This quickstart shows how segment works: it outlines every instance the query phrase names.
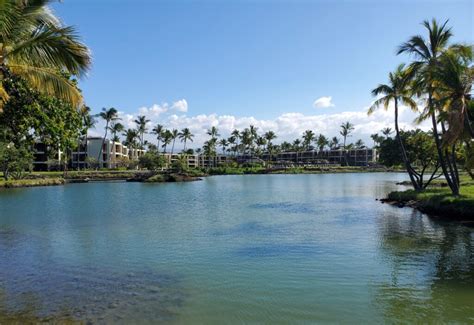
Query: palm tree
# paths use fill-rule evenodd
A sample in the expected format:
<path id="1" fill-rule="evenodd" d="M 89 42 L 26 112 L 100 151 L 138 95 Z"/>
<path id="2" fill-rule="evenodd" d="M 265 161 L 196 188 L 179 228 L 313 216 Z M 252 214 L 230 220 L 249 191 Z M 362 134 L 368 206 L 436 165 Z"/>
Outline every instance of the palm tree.
<path id="1" fill-rule="evenodd" d="M 314 140 L 315 136 L 314 132 L 311 130 L 306 130 L 303 134 L 303 145 L 306 150 L 309 150 L 311 144 Z"/>
<path id="2" fill-rule="evenodd" d="M 365 145 L 362 139 L 360 139 L 356 141 L 355 144 L 354 144 L 357 149 L 362 149 Z"/>
<path id="3" fill-rule="evenodd" d="M 389 127 L 387 127 L 381 130 L 382 134 L 386 137 L 387 140 L 389 138 L 391 133 L 393 133 L 393 130 Z"/>
<path id="4" fill-rule="evenodd" d="M 265 140 L 266 138 L 267 144 L 267 152 L 269 147 L 270 146 L 272 145 L 272 141 L 277 138 L 276 134 L 272 131 L 267 131 L 264 135 Z"/>
<path id="5" fill-rule="evenodd" d="M 82 119 L 83 132 L 85 139 L 85 145 L 87 149 L 88 139 L 88 131 L 95 126 L 96 122 L 95 117 L 90 114 L 91 110 L 90 107 L 84 105 L 80 110 L 80 114 Z"/>
<path id="6" fill-rule="evenodd" d="M 117 135 L 117 134 L 125 130 L 124 125 L 119 122 L 112 122 L 109 127 L 109 129 L 112 135 L 113 139 L 112 141 L 117 142 L 121 141 Z"/>
<path id="7" fill-rule="evenodd" d="M 389 74 L 389 84 L 381 84 L 376 88 L 372 90 L 372 96 L 382 96 L 381 98 L 377 99 L 369 109 L 368 114 L 372 114 L 374 110 L 383 105 L 386 111 L 388 110 L 390 103 L 394 102 L 394 120 L 396 136 L 400 149 L 402 155 L 402 159 L 413 186 L 417 190 L 421 190 L 418 177 L 416 172 L 410 163 L 406 151 L 405 146 L 400 135 L 398 120 L 398 106 L 400 102 L 408 106 L 415 111 L 417 110 L 417 106 L 411 97 L 410 80 L 411 74 L 410 70 L 406 70 L 404 65 L 402 64 L 397 67 L 395 72 Z M 388 140 L 388 135 L 391 131 L 390 127 L 383 130 L 382 131 Z"/>
<path id="8" fill-rule="evenodd" d="M 248 151 L 250 154 L 250 148 L 252 144 L 253 140 L 252 141 L 252 136 L 251 132 L 249 128 L 245 128 L 241 133 L 241 142 L 244 156 Z"/>
<path id="9" fill-rule="evenodd" d="M 73 27 L 62 25 L 61 20 L 55 16 L 48 6 L 51 1 L 46 0 L 28 1 L 6 0 L 0 2 L 0 54 L 0 104 L 4 104 L 8 99 L 8 95 L 3 86 L 3 80 L 8 78 L 10 74 L 18 76 L 27 81 L 32 88 L 46 94 L 58 97 L 69 102 L 77 108 L 83 99 L 75 83 L 69 76 L 75 76 L 82 77 L 91 66 L 91 56 L 88 48 L 80 42 Z"/>
<path id="10" fill-rule="evenodd" d="M 134 121 L 137 125 L 137 130 L 140 137 L 140 145 L 141 149 L 143 149 L 144 141 L 144 135 L 147 131 L 147 129 L 146 124 L 151 121 L 145 117 L 147 116 L 141 115 L 139 115 Z"/>
<path id="11" fill-rule="evenodd" d="M 223 138 L 223 139 L 220 140 L 218 144 L 220 145 L 222 149 L 222 153 L 225 154 L 225 151 L 228 145 L 228 144 L 227 140 Z"/>
<path id="12" fill-rule="evenodd" d="M 371 136 L 370 136 L 373 141 L 373 147 L 376 147 L 377 144 L 380 143 L 380 135 L 379 137 L 378 133 L 374 133 L 376 134 L 371 134 Z"/>
<path id="13" fill-rule="evenodd" d="M 173 138 L 173 135 L 171 131 L 169 130 L 164 130 L 162 136 L 163 145 L 162 146 L 164 149 L 164 153 L 166 153 L 166 149 L 167 147 L 171 142 Z"/>
<path id="14" fill-rule="evenodd" d="M 338 147 L 339 143 L 339 139 L 337 137 L 333 137 L 329 143 L 330 148 L 332 149 L 336 149 Z"/>
<path id="15" fill-rule="evenodd" d="M 266 145 L 267 141 L 266 140 L 263 136 L 258 136 L 256 140 L 256 144 L 260 154 L 262 152 L 262 148 Z"/>
<path id="16" fill-rule="evenodd" d="M 319 135 L 316 142 L 317 142 L 317 145 L 320 153 L 321 152 L 325 149 L 323 148 L 329 144 L 329 143 L 328 139 L 322 134 L 319 134 Z"/>
<path id="17" fill-rule="evenodd" d="M 152 133 L 156 135 L 157 139 L 157 146 L 159 152 L 160 145 L 160 141 L 162 140 L 164 129 L 163 125 L 158 124 L 152 129 Z"/>
<path id="18" fill-rule="evenodd" d="M 341 129 L 340 133 L 342 137 L 343 135 L 343 146 L 344 150 L 346 146 L 346 138 L 352 136 L 350 135 L 354 129 L 354 125 L 349 122 L 346 122 L 340 125 Z"/>
<path id="19" fill-rule="evenodd" d="M 136 141 L 139 137 L 137 130 L 133 129 L 128 129 L 122 134 L 126 137 L 125 138 L 124 144 L 129 147 L 131 148 L 135 148 L 137 145 Z"/>
<path id="20" fill-rule="evenodd" d="M 416 74 L 419 92 L 425 92 L 428 96 L 426 113 L 422 115 L 431 117 L 433 131 L 439 162 L 448 185 L 455 196 L 459 195 L 459 180 L 457 176 L 456 165 L 456 161 L 450 161 L 450 157 L 443 152 L 443 145 L 439 134 L 438 127 L 437 113 L 439 113 L 435 103 L 436 80 L 435 71 L 440 66 L 440 58 L 448 49 L 448 42 L 452 36 L 451 29 L 446 27 L 448 20 L 441 25 L 434 19 L 430 22 L 425 20 L 422 24 L 428 32 L 428 38 L 418 35 L 412 37 L 406 42 L 399 47 L 397 54 L 407 53 L 413 56 L 416 60 L 409 66 Z M 449 49 L 460 54 L 470 51 L 464 46 L 453 45 Z"/>
<path id="21" fill-rule="evenodd" d="M 227 139 L 227 141 L 230 147 L 230 149 L 233 153 L 234 156 L 237 150 L 236 141 L 236 137 L 232 135 Z"/>
<path id="22" fill-rule="evenodd" d="M 181 130 L 181 131 L 178 135 L 182 143 L 183 141 L 184 143 L 184 147 L 183 151 L 186 151 L 186 147 L 187 141 L 191 141 L 192 143 L 194 135 L 191 132 L 189 128 L 185 128 Z"/>
<path id="23" fill-rule="evenodd" d="M 103 149 L 109 128 L 109 124 L 116 121 L 121 119 L 118 116 L 118 111 L 114 108 L 112 107 L 108 109 L 104 108 L 103 108 L 101 113 L 99 113 L 99 115 L 102 119 L 106 121 L 104 138 L 103 139 L 101 147 L 99 150 L 98 158 L 97 159 L 100 164 Z"/>
<path id="24" fill-rule="evenodd" d="M 350 135 L 354 129 L 354 125 L 348 121 L 340 125 L 341 129 L 340 133 L 342 137 L 343 135 L 343 148 L 344 152 L 345 164 L 348 165 L 346 150 L 346 138 L 352 136 Z"/>
<path id="25" fill-rule="evenodd" d="M 214 126 L 212 126 L 211 129 L 208 130 L 207 133 L 212 138 L 216 138 L 220 136 L 220 134 L 218 132 L 218 128 Z"/>
<path id="26" fill-rule="evenodd" d="M 175 153 L 174 152 L 174 149 L 176 138 L 178 138 L 179 132 L 177 129 L 173 129 L 171 132 L 172 141 L 172 145 L 171 154 Z"/>

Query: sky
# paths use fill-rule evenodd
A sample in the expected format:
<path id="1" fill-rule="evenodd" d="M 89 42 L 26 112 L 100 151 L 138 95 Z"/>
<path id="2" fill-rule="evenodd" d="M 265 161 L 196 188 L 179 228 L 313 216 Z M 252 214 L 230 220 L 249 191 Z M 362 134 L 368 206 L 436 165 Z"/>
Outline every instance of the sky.
<path id="1" fill-rule="evenodd" d="M 361 138 L 368 144 L 370 134 L 393 124 L 391 112 L 378 111 L 368 118 L 366 112 L 373 100 L 370 91 L 380 83 L 386 82 L 387 74 L 400 63 L 409 61 L 409 57 L 396 55 L 396 47 L 413 35 L 425 33 L 420 22 L 427 19 L 449 20 L 456 42 L 474 43 L 474 6 L 472 0 L 369 0 L 285 0 L 202 0 L 132 0 L 65 0 L 52 6 L 65 24 L 75 26 L 81 38 L 92 50 L 93 65 L 88 75 L 79 82 L 86 102 L 96 113 L 104 107 L 117 107 L 125 127 L 134 127 L 133 121 L 137 115 L 148 115 L 150 128 L 158 123 L 170 128 L 190 128 L 196 136 L 194 146 L 200 146 L 206 139 L 205 130 L 215 125 L 225 137 L 235 128 L 242 129 L 253 123 L 262 132 L 272 129 L 277 133 L 279 141 L 295 139 L 306 129 L 332 137 L 338 134 L 340 124 L 348 120 L 357 125 L 351 141 Z M 404 108 L 400 117 L 402 128 L 412 128 L 415 115 Z M 100 122 L 95 132 L 102 133 Z"/>

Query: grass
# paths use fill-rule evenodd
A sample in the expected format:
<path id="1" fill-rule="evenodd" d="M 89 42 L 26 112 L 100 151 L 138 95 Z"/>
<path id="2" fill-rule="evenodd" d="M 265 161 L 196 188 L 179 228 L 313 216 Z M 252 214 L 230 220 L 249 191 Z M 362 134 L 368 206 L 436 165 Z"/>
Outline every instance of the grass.
<path id="1" fill-rule="evenodd" d="M 63 185 L 65 182 L 63 178 L 53 177 L 47 177 L 49 178 L 29 179 L 11 179 L 6 181 L 4 180 L 0 180 L 0 188 L 10 188 L 27 187 L 42 186 Z"/>
<path id="2" fill-rule="evenodd" d="M 456 197 L 452 195 L 449 187 L 439 181 L 435 183 L 427 189 L 421 192 L 417 192 L 413 190 L 397 191 L 389 193 L 387 199 L 390 201 L 394 201 L 404 203 L 412 201 L 416 202 L 416 206 L 422 211 L 431 214 L 437 215 L 443 217 L 455 219 L 467 219 L 474 220 L 474 181 L 465 175 L 461 177 L 461 186 L 460 195 Z"/>

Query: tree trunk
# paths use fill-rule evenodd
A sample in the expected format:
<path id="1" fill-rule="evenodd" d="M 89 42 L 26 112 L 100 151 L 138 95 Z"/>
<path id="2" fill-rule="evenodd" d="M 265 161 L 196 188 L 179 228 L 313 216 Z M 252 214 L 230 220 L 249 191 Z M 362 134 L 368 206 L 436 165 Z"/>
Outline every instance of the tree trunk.
<path id="1" fill-rule="evenodd" d="M 413 186 L 416 191 L 418 191 L 422 190 L 422 184 L 419 184 L 413 172 L 413 168 L 412 168 L 407 156 L 406 150 L 400 135 L 398 121 L 398 101 L 399 100 L 395 99 L 395 124 L 396 136 L 399 143 L 400 149 L 402 154 L 402 158 L 406 169 L 411 181 Z"/>
<path id="2" fill-rule="evenodd" d="M 103 146 L 104 146 L 108 131 L 108 124 L 109 124 L 107 120 L 106 124 L 105 133 L 102 143 L 102 144 L 99 150 L 98 161 L 100 167 L 100 163 L 103 150 Z"/>
<path id="3" fill-rule="evenodd" d="M 448 171 L 446 161 L 443 154 L 442 145 L 439 136 L 435 112 L 433 107 L 431 90 L 428 97 L 429 106 L 431 112 L 431 116 L 433 128 L 433 133 L 437 150 L 439 163 L 440 163 L 443 173 L 448 184 L 451 190 L 453 195 L 458 196 L 459 194 L 459 188 L 453 181 Z"/>

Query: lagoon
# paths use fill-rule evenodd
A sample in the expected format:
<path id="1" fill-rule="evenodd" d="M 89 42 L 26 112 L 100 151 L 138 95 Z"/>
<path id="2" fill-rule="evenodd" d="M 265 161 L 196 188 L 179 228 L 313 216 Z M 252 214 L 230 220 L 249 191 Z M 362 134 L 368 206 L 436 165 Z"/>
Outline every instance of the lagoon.
<path id="1" fill-rule="evenodd" d="M 441 223 L 409 208 L 397 208 L 374 200 L 400 187 L 394 184 L 406 178 L 404 174 L 388 173 L 350 174 L 213 176 L 199 182 L 158 184 L 108 182 L 0 191 L 0 322 L 12 320 L 52 320 L 127 323 L 188 323 L 213 324 L 250 322 L 291 323 L 335 322 L 342 323 L 419 322 L 474 322 L 474 229 L 453 223 Z"/>

